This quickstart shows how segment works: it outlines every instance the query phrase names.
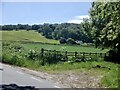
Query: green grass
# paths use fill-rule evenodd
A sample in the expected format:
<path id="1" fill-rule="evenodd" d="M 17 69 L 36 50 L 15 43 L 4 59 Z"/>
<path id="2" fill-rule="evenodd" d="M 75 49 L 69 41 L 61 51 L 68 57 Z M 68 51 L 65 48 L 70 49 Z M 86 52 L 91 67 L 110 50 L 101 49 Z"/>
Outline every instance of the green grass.
<path id="1" fill-rule="evenodd" d="M 18 30 L 20 31 L 0 31 L 0 34 L 2 32 L 2 40 L 5 41 L 29 41 L 36 42 L 49 43 L 53 43 L 58 44 L 59 42 L 57 40 L 47 39 L 41 35 L 41 34 L 31 30 L 30 31 L 22 30 Z"/>
<path id="2" fill-rule="evenodd" d="M 31 49 L 36 50 L 40 50 L 42 48 L 50 50 L 55 50 L 62 51 L 75 52 L 75 51 L 80 52 L 91 52 L 104 53 L 108 51 L 108 49 L 101 50 L 101 49 L 93 47 L 94 46 L 88 46 L 90 47 L 77 45 L 72 46 L 68 45 L 57 45 L 43 44 L 32 44 L 28 43 L 30 44 L 23 44 L 23 48 L 24 46 L 27 50 Z"/>
<path id="3" fill-rule="evenodd" d="M 27 41 L 37 42 L 48 43 L 52 43 L 57 44 L 60 42 L 56 40 L 47 39 L 40 34 L 34 31 L 30 31 L 20 30 L 21 31 L 0 31 L 0 33 L 2 32 L 2 41 L 24 41 L 28 42 Z M 27 43 L 22 45 L 28 50 L 31 49 L 35 49 L 40 50 L 41 48 L 54 50 L 65 51 L 70 51 L 74 52 L 72 51 L 83 52 L 91 52 L 104 53 L 108 51 L 108 49 L 100 50 L 102 49 L 95 48 L 92 46 L 90 47 L 77 45 L 73 46 L 67 45 L 58 45 L 42 44 L 37 44 Z"/>

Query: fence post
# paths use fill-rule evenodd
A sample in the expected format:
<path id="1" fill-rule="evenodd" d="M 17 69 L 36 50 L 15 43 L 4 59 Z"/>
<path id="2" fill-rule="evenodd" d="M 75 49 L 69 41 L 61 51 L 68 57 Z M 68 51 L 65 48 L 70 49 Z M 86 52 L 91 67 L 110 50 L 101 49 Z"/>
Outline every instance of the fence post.
<path id="1" fill-rule="evenodd" d="M 77 57 L 77 52 L 75 52 L 75 57 Z"/>
<path id="2" fill-rule="evenodd" d="M 105 52 L 104 57 L 106 57 L 106 53 Z"/>
<path id="3" fill-rule="evenodd" d="M 96 58 L 97 57 L 97 53 L 95 53 Z"/>
<path id="4" fill-rule="evenodd" d="M 67 51 L 65 51 L 65 55 L 67 56 Z"/>
<path id="5" fill-rule="evenodd" d="M 41 56 L 43 61 L 42 64 L 43 66 L 45 64 L 44 59 L 44 49 L 42 47 L 41 52 Z"/>
<path id="6" fill-rule="evenodd" d="M 65 60 L 69 59 L 68 58 L 67 55 L 67 51 L 65 51 Z"/>
<path id="7" fill-rule="evenodd" d="M 100 53 L 100 57 L 102 58 L 102 53 Z"/>
<path id="8" fill-rule="evenodd" d="M 83 52 L 83 58 L 85 56 L 85 52 Z"/>
<path id="9" fill-rule="evenodd" d="M 58 51 L 54 50 L 54 59 L 55 57 L 57 61 L 58 59 L 58 57 L 57 52 Z"/>
<path id="10" fill-rule="evenodd" d="M 89 54 L 89 55 L 91 59 L 91 51 Z"/>

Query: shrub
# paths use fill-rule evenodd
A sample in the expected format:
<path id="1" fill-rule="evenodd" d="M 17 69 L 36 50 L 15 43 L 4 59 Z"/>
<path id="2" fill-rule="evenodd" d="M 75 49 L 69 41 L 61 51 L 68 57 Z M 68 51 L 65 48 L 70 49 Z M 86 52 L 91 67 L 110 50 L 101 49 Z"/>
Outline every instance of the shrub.
<path id="1" fill-rule="evenodd" d="M 29 50 L 27 57 L 30 59 L 35 60 L 36 59 L 38 55 L 36 51 L 32 50 Z"/>
<path id="2" fill-rule="evenodd" d="M 5 53 L 2 53 L 2 62 L 5 63 L 12 64 L 11 60 L 11 56 Z"/>
<path id="3" fill-rule="evenodd" d="M 2 44 L 2 46 L 9 46 L 11 44 L 8 42 L 3 41 Z"/>
<path id="4" fill-rule="evenodd" d="M 11 43 L 9 49 L 11 50 L 18 51 L 23 49 L 23 48 L 20 43 L 13 43 L 12 45 Z"/>
<path id="5" fill-rule="evenodd" d="M 119 61 L 120 57 L 120 52 L 116 51 L 118 50 L 111 49 L 108 53 L 109 53 L 109 55 L 105 57 L 105 61 L 114 62 L 115 63 L 119 63 L 120 65 L 120 59 Z"/>
<path id="6" fill-rule="evenodd" d="M 68 38 L 67 40 L 67 44 L 76 44 L 75 40 L 71 38 Z"/>
<path id="7" fill-rule="evenodd" d="M 67 43 L 66 39 L 64 38 L 62 38 L 58 41 L 62 44 Z"/>
<path id="8" fill-rule="evenodd" d="M 63 62 L 67 61 L 67 57 L 66 56 L 56 52 L 57 51 L 53 52 L 48 52 L 44 54 L 43 59 L 42 57 L 43 63 L 41 64 L 55 64 L 59 62 Z"/>

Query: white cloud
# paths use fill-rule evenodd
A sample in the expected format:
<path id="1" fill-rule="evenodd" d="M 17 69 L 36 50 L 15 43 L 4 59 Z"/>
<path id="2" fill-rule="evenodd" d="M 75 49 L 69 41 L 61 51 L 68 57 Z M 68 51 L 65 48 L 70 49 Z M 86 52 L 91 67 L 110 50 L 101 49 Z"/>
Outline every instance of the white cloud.
<path id="1" fill-rule="evenodd" d="M 66 23 L 72 23 L 79 24 L 84 20 L 71 20 Z"/>
<path id="2" fill-rule="evenodd" d="M 82 15 L 80 16 L 76 16 L 74 17 L 78 19 L 89 18 L 89 15 Z"/>
<path id="3" fill-rule="evenodd" d="M 89 18 L 89 16 L 87 15 L 83 15 L 79 16 L 76 16 L 72 19 L 66 22 L 68 23 L 72 23 L 81 24 L 79 23 L 83 22 L 83 18 Z"/>

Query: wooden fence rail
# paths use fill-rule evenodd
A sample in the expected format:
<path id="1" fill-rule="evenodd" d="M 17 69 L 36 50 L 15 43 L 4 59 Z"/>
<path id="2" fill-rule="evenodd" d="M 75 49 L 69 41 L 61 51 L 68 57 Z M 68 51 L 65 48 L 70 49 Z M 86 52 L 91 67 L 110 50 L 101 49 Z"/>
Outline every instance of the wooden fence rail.
<path id="1" fill-rule="evenodd" d="M 89 61 L 100 60 L 100 57 L 102 59 L 110 54 L 108 53 L 93 53 L 89 52 L 91 53 L 85 52 L 73 52 L 63 51 L 51 50 L 43 49 L 42 47 L 41 51 L 42 65 L 45 65 L 47 61 L 48 64 L 59 62 L 61 62 L 70 61 L 71 63 L 71 61 L 74 62 Z M 75 60 L 72 60 L 73 59 Z"/>
<path id="2" fill-rule="evenodd" d="M 74 57 L 81 56 L 90 57 L 94 56 L 98 57 L 103 58 L 109 54 L 107 53 L 93 53 L 89 52 L 91 53 L 85 52 L 73 52 L 63 51 L 51 50 L 43 49 L 42 47 L 41 51 L 42 55 L 45 53 L 49 52 L 54 53 L 59 53 L 63 55 L 65 55 L 69 57 L 71 56 Z"/>

